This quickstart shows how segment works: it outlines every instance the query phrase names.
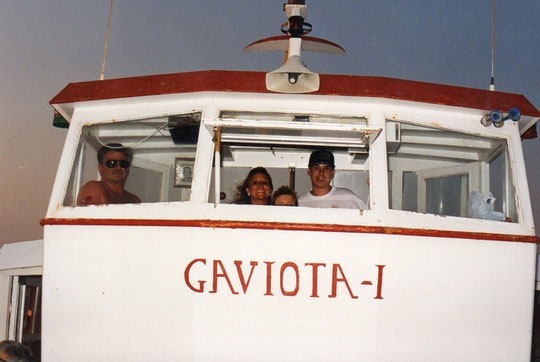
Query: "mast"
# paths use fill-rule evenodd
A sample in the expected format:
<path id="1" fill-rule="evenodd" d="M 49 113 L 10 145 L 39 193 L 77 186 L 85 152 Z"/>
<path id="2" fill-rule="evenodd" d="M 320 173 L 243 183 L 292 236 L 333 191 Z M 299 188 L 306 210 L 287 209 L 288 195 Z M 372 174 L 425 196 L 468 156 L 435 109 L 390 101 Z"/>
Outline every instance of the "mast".
<path id="1" fill-rule="evenodd" d="M 104 79 L 104 74 L 106 59 L 108 42 L 110 30 L 111 19 L 113 3 L 113 0 L 111 0 L 110 3 L 108 19 L 108 23 L 107 27 L 105 44 L 102 64 L 102 68 L 100 77 L 100 81 Z"/>

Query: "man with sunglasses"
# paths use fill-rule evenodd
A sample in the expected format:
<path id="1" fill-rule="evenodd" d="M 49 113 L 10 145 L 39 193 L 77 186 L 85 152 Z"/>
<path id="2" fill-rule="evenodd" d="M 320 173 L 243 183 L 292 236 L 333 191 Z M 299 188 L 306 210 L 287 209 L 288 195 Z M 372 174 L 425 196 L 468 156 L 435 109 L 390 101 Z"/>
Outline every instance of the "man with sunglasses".
<path id="1" fill-rule="evenodd" d="M 141 203 L 139 197 L 125 190 L 124 186 L 127 180 L 129 174 L 132 157 L 132 152 L 130 148 L 125 147 L 121 144 L 117 143 L 111 143 L 101 147 L 97 154 L 98 164 L 98 170 L 101 176 L 101 181 L 91 181 L 84 185 L 79 192 L 77 199 L 77 205 L 81 206 L 88 205 L 111 204 L 136 203 Z"/>

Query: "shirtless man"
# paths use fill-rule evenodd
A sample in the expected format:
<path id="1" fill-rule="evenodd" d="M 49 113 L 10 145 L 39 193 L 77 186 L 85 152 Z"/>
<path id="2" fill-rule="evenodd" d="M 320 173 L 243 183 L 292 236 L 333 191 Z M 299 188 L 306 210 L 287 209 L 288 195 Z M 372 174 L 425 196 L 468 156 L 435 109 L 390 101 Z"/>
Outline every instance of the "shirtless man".
<path id="1" fill-rule="evenodd" d="M 324 150 L 318 150 L 313 152 L 310 156 L 307 173 L 311 180 L 312 186 L 312 190 L 298 199 L 298 206 L 330 208 L 348 208 L 367 209 L 367 205 L 351 191 L 345 188 L 340 188 L 329 185 L 334 177 L 335 170 L 334 157 L 330 151 Z"/>
<path id="2" fill-rule="evenodd" d="M 141 203 L 139 197 L 125 190 L 124 186 L 129 174 L 132 155 L 131 149 L 123 147 L 120 143 L 112 143 L 105 146 L 101 147 L 97 154 L 98 162 L 98 170 L 101 176 L 101 181 L 91 181 L 84 185 L 79 192 L 77 199 L 77 205 L 82 206 L 88 205 L 111 204 L 134 203 Z"/>

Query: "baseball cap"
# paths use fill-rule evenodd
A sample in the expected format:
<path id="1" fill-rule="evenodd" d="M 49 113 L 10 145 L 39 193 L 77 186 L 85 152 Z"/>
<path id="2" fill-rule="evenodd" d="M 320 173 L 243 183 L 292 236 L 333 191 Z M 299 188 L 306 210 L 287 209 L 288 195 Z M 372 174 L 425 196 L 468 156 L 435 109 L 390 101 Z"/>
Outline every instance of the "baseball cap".
<path id="1" fill-rule="evenodd" d="M 329 151 L 325 150 L 318 150 L 311 153 L 308 166 L 309 167 L 320 164 L 325 164 L 333 168 L 335 167 L 333 154 Z"/>

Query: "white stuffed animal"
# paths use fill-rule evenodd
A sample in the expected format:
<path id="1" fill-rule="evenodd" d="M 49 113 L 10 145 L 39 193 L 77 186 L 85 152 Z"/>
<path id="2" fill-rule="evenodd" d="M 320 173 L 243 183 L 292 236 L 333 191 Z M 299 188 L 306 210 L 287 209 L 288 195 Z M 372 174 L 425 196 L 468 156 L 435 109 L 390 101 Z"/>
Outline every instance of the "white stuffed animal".
<path id="1" fill-rule="evenodd" d="M 505 221 L 506 219 L 505 215 L 500 212 L 494 211 L 494 205 L 496 198 L 489 192 L 483 195 L 477 191 L 472 191 L 469 196 L 469 199 L 467 203 L 467 217 L 474 218 L 490 220 L 501 221 Z"/>

